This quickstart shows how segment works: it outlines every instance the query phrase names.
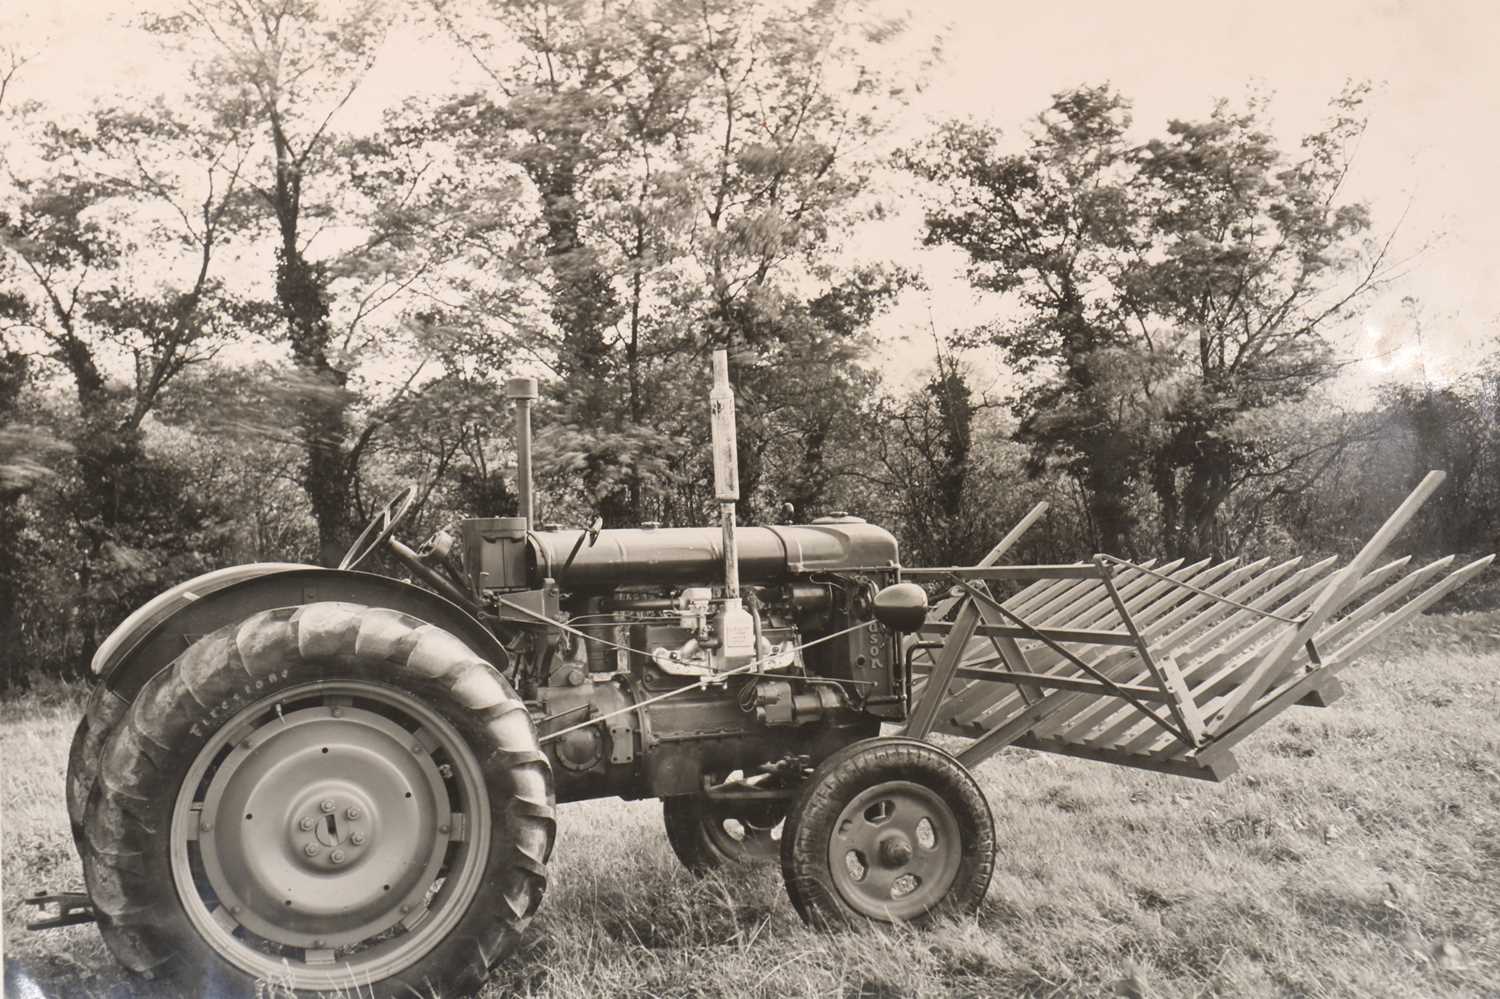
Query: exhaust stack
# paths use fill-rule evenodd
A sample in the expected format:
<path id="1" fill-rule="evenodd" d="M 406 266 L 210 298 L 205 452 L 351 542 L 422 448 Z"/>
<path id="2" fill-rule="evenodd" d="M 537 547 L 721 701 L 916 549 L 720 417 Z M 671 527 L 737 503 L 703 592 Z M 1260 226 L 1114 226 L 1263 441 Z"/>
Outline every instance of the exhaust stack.
<path id="1" fill-rule="evenodd" d="M 532 452 L 531 431 L 531 404 L 539 395 L 536 380 L 531 378 L 513 378 L 507 382 L 506 397 L 515 403 L 515 442 L 517 458 L 517 473 L 518 515 L 525 520 L 525 530 L 531 530 L 534 514 L 531 463 Z"/>

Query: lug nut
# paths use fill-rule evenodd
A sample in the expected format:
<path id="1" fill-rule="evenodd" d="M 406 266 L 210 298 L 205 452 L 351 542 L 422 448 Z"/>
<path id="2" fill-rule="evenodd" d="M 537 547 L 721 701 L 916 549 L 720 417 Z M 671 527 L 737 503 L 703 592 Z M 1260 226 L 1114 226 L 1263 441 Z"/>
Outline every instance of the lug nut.
<path id="1" fill-rule="evenodd" d="M 350 840 L 352 844 L 357 846 L 363 844 L 367 838 L 363 832 L 356 832 L 351 835 Z"/>
<path id="2" fill-rule="evenodd" d="M 335 718 L 341 717 L 343 713 L 342 708 L 335 706 L 330 708 L 330 715 Z"/>
<path id="3" fill-rule="evenodd" d="M 211 822 L 205 820 L 200 822 L 199 829 L 204 832 L 211 831 L 213 827 Z"/>
<path id="4" fill-rule="evenodd" d="M 347 819 L 354 820 L 359 820 L 362 816 L 362 810 L 356 806 L 350 806 L 345 813 Z"/>
<path id="5" fill-rule="evenodd" d="M 438 826 L 437 831 L 441 834 L 446 834 L 450 832 L 450 826 L 446 823 Z"/>
<path id="6" fill-rule="evenodd" d="M 420 743 L 414 743 L 411 748 L 412 753 L 420 755 L 425 752 L 425 747 Z"/>
<path id="7" fill-rule="evenodd" d="M 331 814 L 335 809 L 335 804 L 332 800 L 326 799 L 319 804 L 320 811 L 326 814 Z"/>
<path id="8" fill-rule="evenodd" d="M 300 829 L 304 831 L 309 831 L 313 829 L 315 825 L 315 819 L 309 816 L 305 816 L 300 819 L 298 824 Z"/>
<path id="9" fill-rule="evenodd" d="M 318 855 L 319 850 L 317 845 L 313 843 L 308 843 L 303 847 L 303 851 L 306 856 L 311 857 Z"/>
<path id="10" fill-rule="evenodd" d="M 338 864 L 343 862 L 345 858 L 344 852 L 340 849 L 334 849 L 330 855 L 330 859 L 333 863 Z"/>

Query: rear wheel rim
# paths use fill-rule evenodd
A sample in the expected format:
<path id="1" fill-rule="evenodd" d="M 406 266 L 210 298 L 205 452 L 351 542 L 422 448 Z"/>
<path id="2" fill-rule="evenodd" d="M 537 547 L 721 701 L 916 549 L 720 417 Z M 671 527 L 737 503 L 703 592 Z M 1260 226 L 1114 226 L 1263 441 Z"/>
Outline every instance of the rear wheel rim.
<path id="1" fill-rule="evenodd" d="M 479 760 L 453 725 L 412 693 L 369 681 L 349 680 L 306 684 L 268 696 L 242 710 L 216 731 L 193 761 L 174 804 L 170 843 L 171 869 L 177 893 L 194 931 L 221 957 L 253 976 L 307 989 L 347 988 L 380 981 L 416 964 L 450 933 L 475 899 L 483 880 L 491 833 L 489 801 Z"/>
<path id="2" fill-rule="evenodd" d="M 888 781 L 866 788 L 849 801 L 835 821 L 829 840 L 829 868 L 835 888 L 849 906 L 866 917 L 888 921 L 916 919 L 939 905 L 956 882 L 963 854 L 961 829 L 955 812 L 936 791 L 911 781 Z"/>
<path id="3" fill-rule="evenodd" d="M 707 801 L 705 805 L 701 822 L 702 834 L 713 850 L 732 862 L 753 864 L 771 861 L 779 857 L 785 807 L 769 806 L 759 802 L 747 804 Z"/>

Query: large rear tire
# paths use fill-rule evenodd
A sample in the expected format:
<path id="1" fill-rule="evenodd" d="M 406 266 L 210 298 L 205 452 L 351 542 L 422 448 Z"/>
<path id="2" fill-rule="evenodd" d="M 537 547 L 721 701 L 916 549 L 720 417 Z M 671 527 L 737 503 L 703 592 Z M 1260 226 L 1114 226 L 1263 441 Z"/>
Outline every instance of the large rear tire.
<path id="1" fill-rule="evenodd" d="M 784 882 L 794 907 L 806 922 L 817 928 L 837 928 L 869 921 L 925 925 L 943 917 L 973 914 L 984 899 L 994 868 L 995 842 L 992 816 L 981 789 L 960 762 L 934 745 L 906 737 L 878 737 L 851 744 L 823 761 L 809 778 L 786 820 L 781 853 Z"/>
<path id="2" fill-rule="evenodd" d="M 107 737 L 124 716 L 129 704 L 101 682 L 94 686 L 87 700 L 84 713 L 75 731 L 68 757 L 65 798 L 75 845 L 81 854 L 86 845 L 83 829 L 84 811 L 97 779 L 101 752 Z"/>
<path id="3" fill-rule="evenodd" d="M 302 992 L 358 991 L 361 995 L 466 994 L 478 988 L 493 963 L 511 951 L 541 898 L 555 833 L 552 779 L 527 710 L 501 674 L 451 634 L 397 611 L 340 602 L 266 611 L 204 637 L 144 687 L 103 744 L 98 777 L 84 813 L 84 874 L 107 943 L 123 964 L 185 994 L 248 994 L 265 982 Z"/>

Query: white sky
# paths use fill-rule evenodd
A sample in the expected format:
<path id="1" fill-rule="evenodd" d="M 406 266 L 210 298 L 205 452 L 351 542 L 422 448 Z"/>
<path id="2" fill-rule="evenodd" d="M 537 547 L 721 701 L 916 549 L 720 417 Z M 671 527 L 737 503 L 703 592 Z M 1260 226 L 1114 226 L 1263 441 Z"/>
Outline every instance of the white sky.
<path id="1" fill-rule="evenodd" d="M 1327 103 L 1349 77 L 1372 80 L 1371 121 L 1347 189 L 1372 204 L 1377 231 L 1388 231 L 1407 213 L 1397 244 L 1398 255 L 1418 253 L 1401 283 L 1372 302 L 1361 325 L 1344 333 L 1349 355 L 1383 355 L 1352 370 L 1356 387 L 1391 369 L 1403 376 L 1449 377 L 1500 346 L 1500 188 L 1495 179 L 1500 130 L 1500 73 L 1494 48 L 1500 33 L 1500 6 L 1478 0 L 1114 0 L 1047 0 L 1026 3 L 930 0 L 918 16 L 923 31 L 946 30 L 946 59 L 898 127 L 914 139 L 943 117 L 972 114 L 1017 135 L 1057 91 L 1083 83 L 1110 82 L 1135 102 L 1135 121 L 1142 133 L 1159 131 L 1169 117 L 1202 117 L 1217 96 L 1240 97 L 1252 83 L 1273 93 L 1277 129 L 1287 147 L 1322 121 Z M 0 0 L 0 41 L 37 54 L 18 82 L 15 96 L 64 103 L 123 88 L 151 89 L 159 67 L 129 33 L 109 27 L 109 17 L 141 9 L 126 0 Z M 932 358 L 928 310 L 941 334 L 996 314 L 997 303 L 978 299 L 961 279 L 961 261 L 953 252 L 922 250 L 914 204 L 894 219 L 861 235 L 859 255 L 894 258 L 921 269 L 933 289 L 927 296 L 910 296 L 881 326 L 887 370 L 898 383 Z M 373 109 L 411 85 L 413 73 L 451 74 L 453 57 L 407 47 L 400 60 L 372 79 L 365 95 Z M 1419 299 L 1423 318 L 1422 355 L 1400 304 L 1403 294 Z"/>

